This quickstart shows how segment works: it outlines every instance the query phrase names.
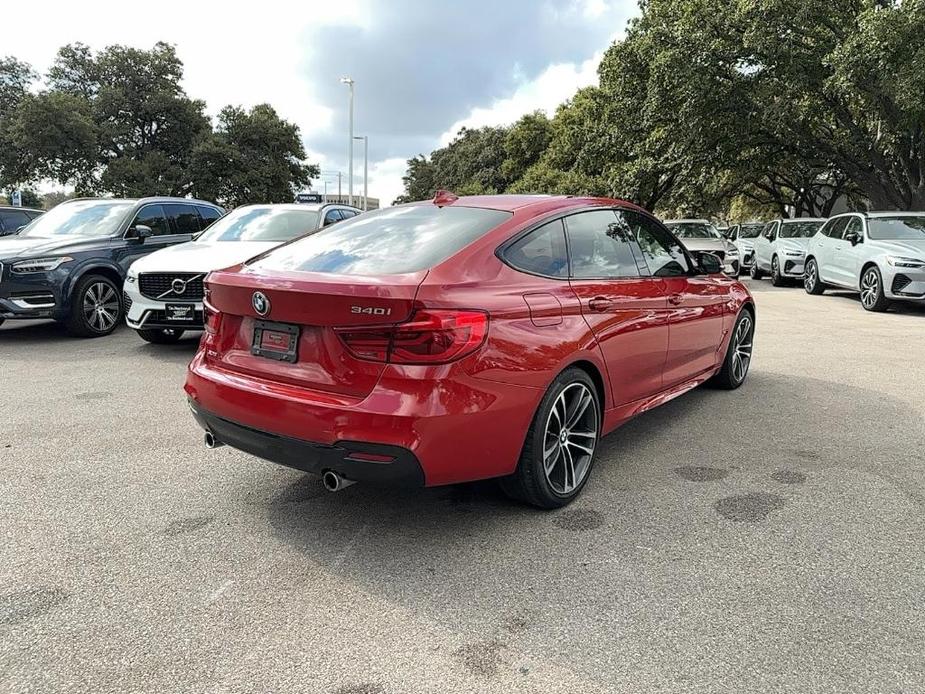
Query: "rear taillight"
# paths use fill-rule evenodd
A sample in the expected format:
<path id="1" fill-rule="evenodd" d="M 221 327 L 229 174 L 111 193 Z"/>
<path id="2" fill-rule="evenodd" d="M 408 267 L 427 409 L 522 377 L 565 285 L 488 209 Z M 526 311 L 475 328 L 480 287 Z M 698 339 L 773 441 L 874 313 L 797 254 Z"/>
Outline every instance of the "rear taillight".
<path id="1" fill-rule="evenodd" d="M 397 325 L 366 327 L 352 327 L 335 329 L 338 335 L 351 354 L 361 359 L 398 364 L 439 364 L 457 360 L 475 351 L 485 340 L 488 329 L 489 314 L 479 311 L 422 309 L 414 312 L 408 321 Z"/>
<path id="2" fill-rule="evenodd" d="M 222 314 L 210 304 L 206 301 L 203 301 L 203 307 L 204 329 L 206 333 L 213 335 L 218 334 L 221 324 L 222 318 Z"/>

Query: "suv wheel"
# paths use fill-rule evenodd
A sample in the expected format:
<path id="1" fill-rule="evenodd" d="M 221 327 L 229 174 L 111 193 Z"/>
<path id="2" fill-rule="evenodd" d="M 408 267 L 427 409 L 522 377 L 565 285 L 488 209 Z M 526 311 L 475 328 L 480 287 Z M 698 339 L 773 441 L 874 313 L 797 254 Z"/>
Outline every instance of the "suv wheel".
<path id="1" fill-rule="evenodd" d="M 122 317 L 122 306 L 116 285 L 107 277 L 100 275 L 88 275 L 80 279 L 72 294 L 70 312 L 65 321 L 66 329 L 73 335 L 80 337 L 97 337 L 107 335 L 114 331 Z"/>
<path id="2" fill-rule="evenodd" d="M 882 279 L 879 269 L 874 265 L 865 270 L 862 276 L 860 284 L 861 296 L 861 302 L 864 309 L 874 312 L 884 312 L 889 308 L 890 302 L 885 296 Z"/>
<path id="3" fill-rule="evenodd" d="M 777 287 L 784 286 L 785 282 L 781 274 L 778 257 L 775 255 L 772 259 L 772 264 L 771 275 L 772 285 Z"/>
<path id="4" fill-rule="evenodd" d="M 758 265 L 757 258 L 755 258 L 749 272 L 751 279 L 756 280 L 760 280 L 762 277 L 762 272 Z"/>
<path id="5" fill-rule="evenodd" d="M 748 373 L 752 355 L 754 332 L 754 317 L 748 309 L 742 309 L 736 322 L 723 364 L 720 370 L 711 380 L 711 384 L 724 389 L 730 390 L 735 389 L 742 385 Z"/>
<path id="6" fill-rule="evenodd" d="M 174 329 L 166 328 L 164 329 L 140 329 L 136 330 L 139 336 L 144 340 L 150 343 L 157 344 L 173 344 L 178 342 L 183 335 L 185 331 L 181 329 Z"/>
<path id="7" fill-rule="evenodd" d="M 550 509 L 565 506 L 579 495 L 589 476 L 601 427 L 601 409 L 595 385 L 583 369 L 569 368 L 556 378 L 542 400 L 527 435 L 518 466 L 514 474 L 501 481 L 502 488 L 510 496 L 541 508 Z"/>
<path id="8" fill-rule="evenodd" d="M 810 258 L 807 262 L 804 275 L 804 289 L 809 294 L 816 295 L 820 295 L 824 293 L 826 287 L 821 280 L 817 262 L 814 258 Z"/>

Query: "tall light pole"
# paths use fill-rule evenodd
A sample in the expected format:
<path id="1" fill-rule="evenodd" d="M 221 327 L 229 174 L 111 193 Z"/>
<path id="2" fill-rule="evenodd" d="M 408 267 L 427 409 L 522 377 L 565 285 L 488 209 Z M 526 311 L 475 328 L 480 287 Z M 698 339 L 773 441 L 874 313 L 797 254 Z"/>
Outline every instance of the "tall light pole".
<path id="1" fill-rule="evenodd" d="M 348 194 L 349 204 L 353 206 L 353 162 L 354 120 L 354 94 L 355 82 L 350 76 L 341 77 L 340 81 L 348 86 L 350 94 L 349 99 L 349 129 L 348 152 Z"/>
<path id="2" fill-rule="evenodd" d="M 364 164 L 363 179 L 364 183 L 363 194 L 363 211 L 368 211 L 368 136 L 364 135 L 365 136 L 356 136 L 352 139 L 364 141 Z"/>

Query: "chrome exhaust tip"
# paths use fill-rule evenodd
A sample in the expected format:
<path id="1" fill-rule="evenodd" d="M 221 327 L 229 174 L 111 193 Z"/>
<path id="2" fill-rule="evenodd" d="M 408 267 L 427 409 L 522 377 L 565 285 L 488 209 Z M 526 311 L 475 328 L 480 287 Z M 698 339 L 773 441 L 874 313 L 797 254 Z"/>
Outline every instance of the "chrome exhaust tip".
<path id="1" fill-rule="evenodd" d="M 331 492 L 336 492 L 356 483 L 355 481 L 344 478 L 336 472 L 331 470 L 327 470 L 322 475 L 322 481 L 325 488 Z"/>
<path id="2" fill-rule="evenodd" d="M 206 431 L 204 435 L 204 441 L 206 448 L 211 449 L 219 448 L 225 444 L 216 439 L 212 432 Z"/>

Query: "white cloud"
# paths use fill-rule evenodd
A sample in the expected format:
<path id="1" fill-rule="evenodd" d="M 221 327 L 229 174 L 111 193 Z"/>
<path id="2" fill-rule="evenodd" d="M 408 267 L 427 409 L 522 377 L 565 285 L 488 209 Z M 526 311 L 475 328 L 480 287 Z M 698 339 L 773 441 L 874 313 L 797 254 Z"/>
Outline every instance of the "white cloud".
<path id="1" fill-rule="evenodd" d="M 462 127 L 475 128 L 490 125 L 509 125 L 526 113 L 541 110 L 552 116 L 559 105 L 573 96 L 577 89 L 598 83 L 597 68 L 603 54 L 598 52 L 595 56 L 579 64 L 567 63 L 549 66 L 536 80 L 522 84 L 512 96 L 495 102 L 492 106 L 485 108 L 475 108 L 464 118 L 457 121 L 441 135 L 440 145 L 444 146 L 453 140 Z"/>

